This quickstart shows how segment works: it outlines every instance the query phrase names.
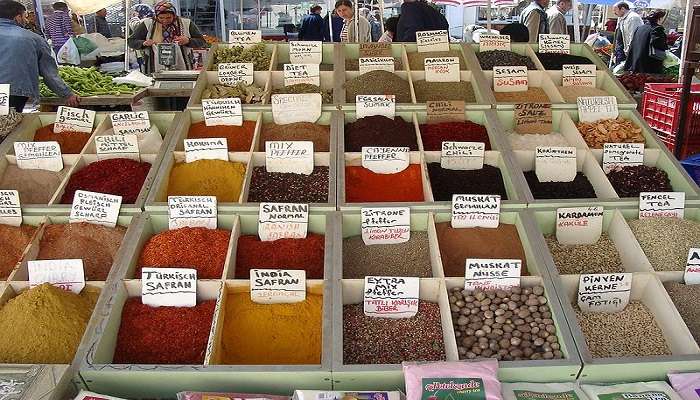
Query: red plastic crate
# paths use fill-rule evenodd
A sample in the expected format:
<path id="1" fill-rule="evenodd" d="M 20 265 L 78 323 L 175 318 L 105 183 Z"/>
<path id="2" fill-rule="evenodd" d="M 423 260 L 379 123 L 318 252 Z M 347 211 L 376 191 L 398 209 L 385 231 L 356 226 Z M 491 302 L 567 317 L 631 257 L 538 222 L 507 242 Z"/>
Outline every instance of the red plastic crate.
<path id="1" fill-rule="evenodd" d="M 654 129 L 661 140 L 672 152 L 675 148 L 680 114 L 680 101 L 682 84 L 674 83 L 646 83 L 642 101 L 642 114 L 647 123 Z M 682 143 L 682 157 L 700 152 L 700 84 L 692 84 L 691 89 L 691 95 L 687 110 L 688 116 L 685 132 L 684 143 Z"/>

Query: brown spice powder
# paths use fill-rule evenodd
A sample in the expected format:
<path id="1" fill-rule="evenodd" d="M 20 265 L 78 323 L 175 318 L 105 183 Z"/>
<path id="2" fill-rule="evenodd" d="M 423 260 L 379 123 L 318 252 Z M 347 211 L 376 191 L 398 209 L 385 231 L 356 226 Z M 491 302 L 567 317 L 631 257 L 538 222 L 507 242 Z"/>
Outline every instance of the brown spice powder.
<path id="1" fill-rule="evenodd" d="M 6 279 L 20 260 L 23 252 L 31 240 L 37 228 L 29 225 L 22 225 L 18 227 L 7 225 L 0 225 L 0 279 Z"/>

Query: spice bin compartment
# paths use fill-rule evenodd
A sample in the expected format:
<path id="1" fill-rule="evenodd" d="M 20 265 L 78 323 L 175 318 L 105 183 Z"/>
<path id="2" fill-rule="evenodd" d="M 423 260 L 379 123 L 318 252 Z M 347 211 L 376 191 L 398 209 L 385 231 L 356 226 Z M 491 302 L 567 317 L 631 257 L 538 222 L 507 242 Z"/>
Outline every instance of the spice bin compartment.
<path id="1" fill-rule="evenodd" d="M 209 50 L 209 55 L 206 59 L 203 71 L 218 71 L 218 63 L 215 63 L 215 54 L 217 49 L 221 48 L 238 47 L 243 47 L 241 46 L 235 46 L 229 43 L 214 43 Z M 264 71 L 259 71 L 262 72 L 272 70 L 275 57 L 278 50 L 278 46 L 273 42 L 263 42 L 265 55 L 270 58 L 270 64 L 269 68 Z"/>
<path id="2" fill-rule="evenodd" d="M 338 102 L 339 100 L 344 110 L 353 110 L 356 105 L 356 98 L 348 98 L 346 86 L 348 82 L 363 75 L 358 71 L 346 71 L 345 74 L 344 79 L 340 85 L 339 90 L 336 91 L 337 95 L 335 97 Z M 397 98 L 396 107 L 401 107 L 417 104 L 414 92 L 410 73 L 406 71 L 396 71 L 392 74 L 407 82 L 405 83 L 409 89 L 411 99 L 410 103 L 400 102 Z M 395 93 L 376 93 L 379 94 L 397 94 Z M 375 88 L 367 91 L 378 91 L 376 89 Z M 357 93 L 356 95 L 364 94 L 362 93 Z"/>
<path id="3" fill-rule="evenodd" d="M 62 155 L 64 168 L 57 173 L 42 170 L 41 174 L 43 178 L 44 182 L 34 182 L 26 178 L 21 181 L 36 183 L 30 187 L 23 188 L 17 183 L 4 185 L 3 189 L 12 190 L 18 190 L 22 207 L 39 208 L 45 209 L 62 208 L 52 206 L 60 200 L 58 191 L 62 186 L 74 170 L 75 166 L 80 162 L 81 156 L 74 154 Z M 4 156 L 0 156 L 0 182 L 3 182 L 6 173 L 19 172 L 13 168 L 8 171 L 8 166 L 16 167 L 17 163 L 14 155 L 5 154 Z M 31 195 L 31 200 L 27 201 L 23 193 L 28 193 L 36 192 L 36 188 L 51 188 L 55 183 L 55 188 L 51 189 L 40 195 L 35 193 Z M 35 201 L 45 198 L 48 194 L 48 201 L 40 203 Z M 57 179 L 52 179 L 55 173 Z M 35 171 L 33 170 L 20 170 L 23 171 Z M 26 172 L 30 174 L 33 172 Z"/>
<path id="4" fill-rule="evenodd" d="M 271 71 L 282 71 L 284 64 L 290 63 L 289 44 L 276 44 L 276 52 L 273 54 Z M 334 71 L 336 58 L 335 57 L 335 44 L 322 44 L 322 61 L 318 68 L 322 71 Z"/>
<path id="5" fill-rule="evenodd" d="M 587 149 L 585 142 L 576 128 L 570 116 L 574 111 L 569 111 L 558 109 L 552 109 L 552 131 L 548 134 L 559 133 L 566 142 L 566 146 L 576 147 L 578 149 Z M 505 149 L 512 151 L 535 151 L 535 142 L 531 143 L 532 148 L 514 147 L 511 139 L 511 135 L 519 135 L 527 138 L 530 134 L 519 134 L 515 132 L 515 111 L 511 110 L 498 110 L 494 112 L 496 128 L 496 132 L 503 132 L 502 141 Z M 564 145 L 564 143 L 555 143 L 551 141 L 547 143 L 543 140 L 541 146 Z"/>
<path id="6" fill-rule="evenodd" d="M 20 126 L 17 127 L 12 137 L 8 137 L 3 143 L 11 144 L 6 147 L 7 154 L 14 155 L 14 142 L 22 142 L 26 141 L 33 142 L 37 130 L 49 126 L 55 122 L 56 116 L 55 112 L 42 112 L 38 113 L 27 114 Z M 76 155 L 82 152 L 84 148 L 92 139 L 94 133 L 104 121 L 109 119 L 109 113 L 103 112 L 97 112 L 94 119 L 93 130 L 90 134 L 86 133 L 89 137 L 86 141 L 85 146 L 74 152 L 68 153 L 62 148 L 62 155 Z"/>
<path id="7" fill-rule="evenodd" d="M 588 44 L 582 43 L 578 43 L 570 42 L 570 52 L 569 54 L 588 58 L 592 63 L 596 65 L 597 70 L 601 70 L 610 73 L 607 65 L 603 63 L 601 59 L 593 50 Z M 539 45 L 536 43 L 530 43 L 529 46 L 531 48 L 533 57 L 535 62 L 539 69 L 544 69 L 544 67 L 540 61 L 536 56 L 535 53 L 539 51 Z"/>
<path id="8" fill-rule="evenodd" d="M 453 55 L 447 55 L 443 52 L 437 52 L 442 54 L 437 57 L 461 57 L 460 66 L 460 71 L 466 71 L 473 70 L 467 61 L 468 57 L 467 55 L 468 51 L 459 44 L 450 44 L 449 46 L 450 52 L 456 53 Z M 404 43 L 404 47 L 408 61 L 407 66 L 409 71 L 420 71 L 424 70 L 423 63 L 417 63 L 414 61 L 415 64 L 419 64 L 421 68 L 411 68 L 410 64 L 412 59 L 422 60 L 419 55 L 417 44 L 413 43 Z M 431 53 L 431 57 L 435 57 L 434 52 L 428 52 Z"/>
<path id="9" fill-rule="evenodd" d="M 339 99 L 335 98 L 336 72 L 324 70 L 319 72 L 320 79 L 319 77 L 320 84 L 319 86 L 322 91 L 330 93 L 330 102 L 326 101 L 321 102 L 323 106 L 328 106 L 333 104 L 342 103 Z M 284 92 L 285 85 L 284 82 L 284 72 L 280 71 L 274 71 L 270 73 L 269 82 L 269 86 L 267 90 L 268 95 L 263 103 L 267 106 L 271 104 L 270 96 L 277 90 Z"/>
<path id="10" fill-rule="evenodd" d="M 617 79 L 613 77 L 605 70 L 597 70 L 596 75 L 595 88 L 605 91 L 607 95 L 616 97 L 618 106 L 621 109 L 634 109 L 638 106 L 636 102 L 631 96 L 627 90 L 621 85 Z M 547 73 L 556 86 L 559 87 L 562 85 L 562 71 L 548 70 Z M 577 109 L 577 102 L 566 102 L 565 98 L 565 105 L 555 105 L 554 108 L 568 108 Z"/>
<path id="11" fill-rule="evenodd" d="M 464 43 L 465 54 L 467 57 L 467 61 L 470 65 L 470 69 L 473 71 L 478 71 L 482 73 L 487 72 L 492 72 L 492 70 L 486 70 L 482 68 L 477 56 L 480 52 L 480 48 L 479 44 L 470 44 Z M 531 59 L 536 68 L 535 70 L 543 71 L 544 69 L 534 53 L 527 43 L 516 43 L 512 42 L 510 45 L 511 49 L 510 51 L 521 56 L 525 56 Z"/>
<path id="12" fill-rule="evenodd" d="M 197 80 L 191 94 L 187 107 L 190 108 L 202 108 L 202 103 L 201 101 L 205 90 L 214 85 L 222 85 L 218 77 L 218 72 L 216 67 L 213 71 L 202 71 Z M 242 106 L 246 108 L 252 108 L 262 106 L 268 98 L 269 88 L 269 81 L 270 73 L 267 69 L 266 71 L 253 71 L 253 85 L 258 87 L 264 92 L 260 103 L 247 104 L 242 98 Z"/>
<path id="13" fill-rule="evenodd" d="M 478 75 L 470 71 L 460 71 L 460 82 L 469 82 L 476 101 L 465 101 L 465 107 L 467 110 L 478 109 L 491 109 L 492 105 L 496 103 L 489 90 L 487 90 L 483 84 L 483 81 L 478 79 Z M 455 85 L 457 82 L 425 82 L 425 71 L 413 71 L 410 73 L 411 77 L 412 91 L 414 93 L 416 103 L 421 104 L 428 102 L 425 96 L 433 96 L 432 100 L 464 100 L 460 98 L 437 98 L 436 88 L 430 88 L 430 84 L 445 85 Z M 421 96 L 416 88 L 421 85 L 426 85 L 426 88 Z M 462 95 L 461 90 L 456 90 L 454 95 Z M 462 89 L 460 86 L 454 89 Z"/>
<path id="14" fill-rule="evenodd" d="M 204 122 L 205 121 L 202 109 L 189 109 L 181 113 L 181 117 L 176 126 L 169 142 L 168 151 L 184 152 L 184 140 L 189 138 L 189 132 L 193 125 Z M 243 122 L 255 122 L 255 126 L 251 141 L 251 146 L 243 150 L 236 152 L 250 152 L 253 148 L 253 144 L 260 129 L 259 124 L 260 112 L 256 111 L 245 111 L 243 114 Z"/>
<path id="15" fill-rule="evenodd" d="M 488 70 L 483 72 L 485 79 L 485 86 L 488 94 L 494 97 L 497 110 L 512 110 L 516 103 L 537 102 L 543 103 L 564 104 L 564 99 L 547 73 L 543 71 L 528 70 L 528 88 L 541 88 L 548 98 L 547 100 L 541 99 L 536 99 L 528 98 L 525 91 L 519 92 L 510 92 L 513 93 L 519 93 L 524 94 L 516 101 L 499 101 L 493 86 L 494 85 L 493 72 Z"/>
<path id="16" fill-rule="evenodd" d="M 24 260 L 28 253 L 43 221 L 44 221 L 44 217 L 39 215 L 34 215 L 28 214 L 28 210 L 25 208 L 21 224 L 23 226 L 27 225 L 35 228 L 34 232 L 22 249 L 17 261 L 13 264 L 0 265 L 1 270 L 0 271 L 0 294 L 4 289 L 4 285 L 2 282 L 9 280 L 21 264 L 22 260 Z M 3 225 L 0 226 L 4 229 Z"/>
<path id="17" fill-rule="evenodd" d="M 341 47 L 344 60 L 344 71 L 359 71 L 359 61 L 360 55 L 359 48 L 359 44 L 353 43 L 346 43 Z M 401 63 L 400 68 L 395 65 L 395 71 L 406 71 L 408 68 L 408 60 L 405 54 L 404 45 L 401 43 L 389 43 L 393 57 Z"/>

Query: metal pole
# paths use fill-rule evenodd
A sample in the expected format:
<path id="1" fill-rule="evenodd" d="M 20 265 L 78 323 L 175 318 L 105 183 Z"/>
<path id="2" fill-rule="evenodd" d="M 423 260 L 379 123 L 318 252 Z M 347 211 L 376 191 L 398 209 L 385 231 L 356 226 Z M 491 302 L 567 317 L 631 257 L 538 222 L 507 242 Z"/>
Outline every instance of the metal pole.
<path id="1" fill-rule="evenodd" d="M 491 0 L 487 0 L 487 28 L 488 32 L 490 32 L 492 27 L 491 18 Z"/>
<path id="2" fill-rule="evenodd" d="M 382 35 L 384 32 L 384 0 L 380 0 L 379 2 L 380 6 L 380 24 Z"/>
<path id="3" fill-rule="evenodd" d="M 130 6 L 130 0 L 125 0 L 125 53 L 124 70 L 129 72 L 130 68 L 129 60 L 130 58 L 130 49 L 128 45 L 129 32 Z"/>
<path id="4" fill-rule="evenodd" d="M 578 4 L 577 0 L 572 0 L 572 17 L 574 36 L 574 42 L 579 43 L 581 40 L 579 20 L 578 17 L 579 17 L 578 12 Z"/>
<path id="5" fill-rule="evenodd" d="M 225 11 L 224 6 L 225 8 L 224 0 L 218 0 L 219 4 L 219 17 L 221 20 L 221 32 L 222 42 L 227 42 L 229 39 L 227 35 L 227 24 Z"/>
<path id="6" fill-rule="evenodd" d="M 328 17 L 329 31 L 329 36 L 330 42 L 334 42 L 333 37 L 333 25 L 332 20 L 333 16 L 332 11 L 333 13 L 332 4 L 332 0 L 328 0 L 328 14 L 327 12 Z"/>
<path id="7" fill-rule="evenodd" d="M 354 40 L 351 38 L 349 38 L 349 41 L 356 42 L 360 43 L 359 42 L 359 9 L 358 0 L 354 0 L 354 15 L 355 35 Z"/>

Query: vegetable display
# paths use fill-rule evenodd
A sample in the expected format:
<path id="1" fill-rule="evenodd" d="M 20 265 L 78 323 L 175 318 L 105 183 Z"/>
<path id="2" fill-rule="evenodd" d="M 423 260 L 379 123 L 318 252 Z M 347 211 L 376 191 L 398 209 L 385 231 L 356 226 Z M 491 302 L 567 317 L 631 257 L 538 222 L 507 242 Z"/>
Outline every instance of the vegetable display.
<path id="1" fill-rule="evenodd" d="M 111 95 L 132 94 L 139 90 L 137 86 L 126 84 L 117 84 L 112 81 L 112 77 L 102 73 L 95 67 L 85 68 L 70 66 L 59 66 L 59 76 L 78 96 L 85 97 L 103 95 Z M 40 83 L 40 91 L 41 97 L 58 97 L 42 80 Z"/>

